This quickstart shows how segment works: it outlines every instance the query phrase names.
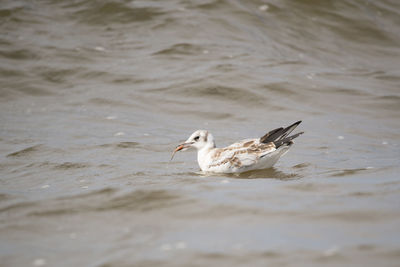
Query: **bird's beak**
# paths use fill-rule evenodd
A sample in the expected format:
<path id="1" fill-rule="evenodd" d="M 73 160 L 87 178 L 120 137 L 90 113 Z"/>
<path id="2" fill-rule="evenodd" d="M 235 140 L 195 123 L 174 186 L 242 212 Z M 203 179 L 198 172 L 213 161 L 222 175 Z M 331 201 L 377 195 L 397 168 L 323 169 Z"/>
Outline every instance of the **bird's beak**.
<path id="1" fill-rule="evenodd" d="M 173 152 L 170 160 L 171 162 L 176 152 L 183 150 L 185 150 L 190 147 L 192 146 L 193 142 L 187 142 L 183 143 L 177 146 L 175 150 Z"/>

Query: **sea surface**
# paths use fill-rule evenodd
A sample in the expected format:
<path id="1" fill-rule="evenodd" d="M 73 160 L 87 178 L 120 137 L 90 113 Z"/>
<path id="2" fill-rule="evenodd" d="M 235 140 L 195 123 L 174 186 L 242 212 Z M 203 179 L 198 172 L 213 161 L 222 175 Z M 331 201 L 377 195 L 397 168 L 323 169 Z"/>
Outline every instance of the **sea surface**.
<path id="1" fill-rule="evenodd" d="M 321 1 L 309 0 L 170 0 L 166 1 L 88 0 L 1 0 L 0 5 L 0 266 L 89 266 L 93 267 L 146 266 L 399 266 L 400 258 L 400 2 L 393 0 L 370 1 L 366 0 Z M 214 135 L 217 145 L 222 147 L 242 139 L 260 137 L 270 130 L 298 121 L 304 120 L 297 130 L 305 132 L 286 155 L 273 168 L 236 175 L 206 174 L 200 172 L 194 151 L 179 152 L 170 163 L 170 156 L 175 147 L 197 129 L 206 129 Z"/>

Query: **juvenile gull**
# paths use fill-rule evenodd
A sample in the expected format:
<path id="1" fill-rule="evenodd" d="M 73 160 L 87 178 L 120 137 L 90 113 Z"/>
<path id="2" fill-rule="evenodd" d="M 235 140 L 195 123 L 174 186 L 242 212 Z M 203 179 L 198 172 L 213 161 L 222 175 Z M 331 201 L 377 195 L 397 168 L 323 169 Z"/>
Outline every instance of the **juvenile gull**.
<path id="1" fill-rule="evenodd" d="M 207 130 L 197 130 L 183 143 L 177 146 L 172 155 L 171 161 L 177 151 L 183 151 L 192 148 L 196 148 L 198 152 L 197 159 L 201 170 L 205 172 L 226 173 L 238 173 L 252 170 L 270 168 L 277 162 L 279 158 L 287 152 L 293 143 L 292 140 L 304 133 L 301 132 L 288 136 L 302 121 L 297 122 L 285 128 L 281 127 L 273 130 L 269 132 L 260 138 L 254 139 L 246 139 L 235 143 L 225 148 L 216 148 L 213 136 Z"/>

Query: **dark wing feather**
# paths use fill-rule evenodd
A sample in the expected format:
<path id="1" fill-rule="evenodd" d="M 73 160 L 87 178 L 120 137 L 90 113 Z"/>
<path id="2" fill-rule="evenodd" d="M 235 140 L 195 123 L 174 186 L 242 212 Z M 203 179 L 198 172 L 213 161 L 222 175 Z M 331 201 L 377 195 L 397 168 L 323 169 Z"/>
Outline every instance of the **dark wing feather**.
<path id="1" fill-rule="evenodd" d="M 290 145 L 294 142 L 291 141 L 300 135 L 304 133 L 305 132 L 300 132 L 298 133 L 297 133 L 288 137 L 286 137 L 282 139 L 280 138 L 279 140 L 272 142 L 274 143 L 276 148 L 278 148 L 283 145 Z"/>
<path id="2" fill-rule="evenodd" d="M 285 140 L 288 135 L 302 122 L 300 121 L 298 121 L 285 128 L 281 127 L 273 130 L 269 132 L 262 137 L 260 138 L 260 142 L 263 143 L 276 142 Z M 281 144 L 286 143 L 284 142 L 280 142 Z M 296 138 L 298 136 L 297 134 Z M 291 141 L 293 139 L 292 137 Z"/>
<path id="3" fill-rule="evenodd" d="M 279 140 L 283 139 L 289 135 L 302 121 L 298 121 L 289 126 L 284 129 L 284 133 L 279 139 Z"/>
<path id="4" fill-rule="evenodd" d="M 275 129 L 269 132 L 262 137 L 260 139 L 260 143 L 267 143 L 271 142 L 275 140 L 282 134 L 284 129 L 281 127 L 276 129 Z"/>

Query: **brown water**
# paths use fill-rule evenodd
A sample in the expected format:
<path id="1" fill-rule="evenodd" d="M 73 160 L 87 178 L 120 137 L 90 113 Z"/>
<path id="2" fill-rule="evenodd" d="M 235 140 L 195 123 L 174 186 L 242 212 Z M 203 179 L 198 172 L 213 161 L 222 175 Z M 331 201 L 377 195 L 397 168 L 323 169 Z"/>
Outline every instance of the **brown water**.
<path id="1" fill-rule="evenodd" d="M 400 4 L 396 1 L 224 1 L 212 0 L 190 1 L 119 1 L 115 0 L 35 1 L 3 1 L 0 5 L 0 266 L 339 266 L 400 266 Z M 272 169 L 238 175 L 204 175 L 199 172 L 195 152 L 181 152 L 170 164 L 169 159 L 173 148 L 197 129 L 208 129 L 221 147 L 241 139 L 261 136 L 267 131 L 301 119 L 299 130 L 305 131 L 287 155 Z"/>

